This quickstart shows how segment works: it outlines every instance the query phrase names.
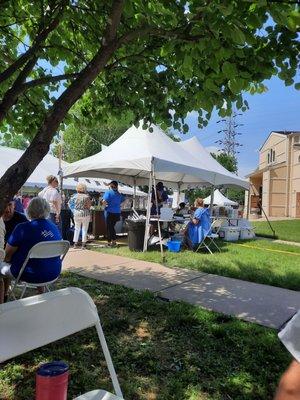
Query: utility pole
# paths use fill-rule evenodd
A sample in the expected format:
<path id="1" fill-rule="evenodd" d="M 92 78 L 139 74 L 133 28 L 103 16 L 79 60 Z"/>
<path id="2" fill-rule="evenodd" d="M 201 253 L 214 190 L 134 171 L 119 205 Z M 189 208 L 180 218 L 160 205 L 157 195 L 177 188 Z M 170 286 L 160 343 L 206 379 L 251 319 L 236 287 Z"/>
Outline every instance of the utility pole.
<path id="1" fill-rule="evenodd" d="M 234 112 L 229 118 L 218 120 L 217 123 L 224 123 L 224 129 L 219 130 L 218 133 L 224 133 L 224 137 L 214 142 L 222 146 L 222 151 L 226 154 L 232 157 L 236 160 L 239 152 L 237 149 L 243 145 L 237 141 L 237 136 L 242 135 L 236 129 L 244 125 L 237 122 L 237 117 L 243 115 L 239 113 Z"/>

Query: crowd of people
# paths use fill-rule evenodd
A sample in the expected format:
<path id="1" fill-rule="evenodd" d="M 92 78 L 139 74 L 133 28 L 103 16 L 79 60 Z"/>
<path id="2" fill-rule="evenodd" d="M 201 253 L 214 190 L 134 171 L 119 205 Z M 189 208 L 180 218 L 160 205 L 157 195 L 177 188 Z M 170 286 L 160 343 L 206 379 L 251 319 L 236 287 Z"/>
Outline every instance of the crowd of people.
<path id="1" fill-rule="evenodd" d="M 11 280 L 17 278 L 31 248 L 39 242 L 61 240 L 61 217 L 62 197 L 58 190 L 58 179 L 51 174 L 47 179 L 47 186 L 34 197 L 27 196 L 23 197 L 19 193 L 8 203 L 0 220 L 0 303 L 7 301 L 9 288 Z M 74 224 L 74 235 L 73 240 L 75 249 L 79 247 L 79 239 L 81 234 L 81 248 L 86 247 L 92 200 L 87 191 L 86 184 L 78 183 L 75 194 L 70 197 L 68 204 L 73 216 Z M 116 240 L 115 223 L 120 220 L 121 210 L 121 205 L 125 198 L 118 190 L 118 184 L 115 180 L 108 184 L 108 189 L 105 193 L 101 202 L 105 208 L 105 214 L 107 229 L 108 246 L 116 246 Z M 59 256 L 45 259 L 30 259 L 22 275 L 21 280 L 31 283 L 42 283 L 52 281 L 59 276 L 61 269 L 61 262 Z M 39 292 L 43 292 L 44 288 L 38 287 Z"/>
<path id="2" fill-rule="evenodd" d="M 6 300 L 10 278 L 16 278 L 30 249 L 38 242 L 62 239 L 61 229 L 62 227 L 61 220 L 62 196 L 58 189 L 58 178 L 51 174 L 47 179 L 47 186 L 28 202 L 26 197 L 22 198 L 19 193 L 9 202 L 0 221 L 0 255 L 2 264 L 0 272 L 0 303 Z M 84 183 L 78 183 L 75 194 L 71 196 L 67 203 L 72 213 L 74 224 L 74 233 L 73 238 L 74 248 L 86 248 L 88 236 L 88 229 L 91 217 L 92 200 Z M 196 199 L 194 206 L 189 208 L 185 203 L 180 203 L 178 209 L 174 212 L 178 215 L 184 215 L 188 213 L 193 213 L 185 232 L 186 238 L 191 245 L 190 248 L 200 242 L 210 229 L 210 213 L 203 203 L 203 199 Z M 108 184 L 108 188 L 100 202 L 103 206 L 107 232 L 107 245 L 111 247 L 116 246 L 116 233 L 115 226 L 121 217 L 121 205 L 125 200 L 125 196 L 118 191 L 118 182 L 113 180 Z M 50 275 L 60 273 L 61 266 L 57 258 L 48 263 L 40 260 L 30 260 L 21 279 L 28 279 L 28 282 L 35 283 L 46 282 Z M 152 188 L 151 197 L 151 215 L 160 215 L 162 207 L 168 203 L 168 195 L 162 182 L 158 182 L 156 186 Z M 152 222 L 151 228 L 154 232 L 158 223 Z"/>

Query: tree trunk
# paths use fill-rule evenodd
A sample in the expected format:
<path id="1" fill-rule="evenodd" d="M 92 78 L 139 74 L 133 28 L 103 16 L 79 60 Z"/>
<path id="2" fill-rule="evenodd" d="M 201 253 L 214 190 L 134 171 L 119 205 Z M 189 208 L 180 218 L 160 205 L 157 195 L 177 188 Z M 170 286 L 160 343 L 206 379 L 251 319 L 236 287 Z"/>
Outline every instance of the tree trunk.
<path id="1" fill-rule="evenodd" d="M 113 40 L 102 46 L 88 66 L 79 73 L 78 77 L 63 93 L 57 100 L 45 119 L 42 125 L 30 145 L 19 160 L 7 170 L 0 180 L 0 215 L 2 215 L 6 205 L 10 200 L 24 184 L 28 178 L 46 154 L 48 153 L 51 142 L 60 124 L 73 104 L 79 99 L 89 86 L 103 69 L 119 45 L 117 40 Z"/>

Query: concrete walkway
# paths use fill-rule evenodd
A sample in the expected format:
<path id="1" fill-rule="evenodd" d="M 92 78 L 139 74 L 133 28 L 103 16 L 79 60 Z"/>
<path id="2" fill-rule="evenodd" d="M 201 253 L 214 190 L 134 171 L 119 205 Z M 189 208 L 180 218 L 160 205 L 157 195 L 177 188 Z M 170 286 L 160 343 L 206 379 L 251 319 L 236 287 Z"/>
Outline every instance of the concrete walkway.
<path id="1" fill-rule="evenodd" d="M 276 239 L 278 240 L 274 240 L 273 242 L 283 244 L 289 245 L 296 246 L 300 247 L 300 243 L 298 242 L 294 242 L 282 240 Z"/>
<path id="2" fill-rule="evenodd" d="M 139 290 L 150 290 L 166 300 L 180 300 L 215 311 L 234 316 L 249 322 L 254 322 L 267 327 L 278 328 L 300 308 L 300 293 L 295 291 L 233 279 L 186 269 L 169 268 L 159 264 L 87 250 L 75 250 L 71 249 L 65 258 L 63 268 L 70 271 L 86 277 L 90 277 L 101 281 L 120 285 Z"/>

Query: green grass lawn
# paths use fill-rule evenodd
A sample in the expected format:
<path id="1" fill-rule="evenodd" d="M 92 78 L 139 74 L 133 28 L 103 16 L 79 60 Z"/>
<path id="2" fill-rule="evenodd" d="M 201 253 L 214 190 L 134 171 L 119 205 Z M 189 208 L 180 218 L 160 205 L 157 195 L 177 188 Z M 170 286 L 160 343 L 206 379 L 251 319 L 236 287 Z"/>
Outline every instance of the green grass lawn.
<path id="1" fill-rule="evenodd" d="M 300 242 L 300 219 L 296 219 L 294 220 L 271 221 L 272 226 L 278 239 L 289 241 Z M 272 232 L 267 222 L 265 221 L 250 221 L 256 228 L 255 233 L 262 235 L 272 235 Z"/>
<path id="2" fill-rule="evenodd" d="M 98 308 L 106 337 L 125 398 L 131 400 L 271 400 L 279 377 L 290 361 L 290 356 L 280 343 L 274 330 L 265 328 L 215 313 L 181 302 L 163 302 L 150 293 L 136 291 L 119 286 L 111 285 L 70 274 L 64 274 L 57 287 L 77 286 L 87 291 L 93 298 Z M 28 353 L 2 365 L 0 372 L 0 400 L 28 400 L 34 398 L 34 378 L 36 369 L 40 363 L 62 358 L 70 365 L 71 379 L 69 385 L 69 400 L 83 392 L 98 388 L 112 389 L 102 353 L 99 347 L 95 330 L 91 328 L 33 352 Z"/>
<path id="3" fill-rule="evenodd" d="M 171 267 L 175 267 L 193 269 L 209 273 L 241 279 L 254 282 L 287 288 L 294 290 L 300 290 L 300 247 L 275 243 L 269 240 L 261 239 L 259 240 L 245 241 L 238 243 L 231 243 L 221 242 L 222 252 L 211 255 L 206 253 L 197 253 L 190 251 L 183 251 L 179 253 L 171 253 L 166 250 L 164 265 Z M 126 245 L 115 249 L 99 249 L 99 251 L 144 260 L 161 263 L 162 262 L 160 252 L 157 250 L 144 253 L 130 251 Z"/>

